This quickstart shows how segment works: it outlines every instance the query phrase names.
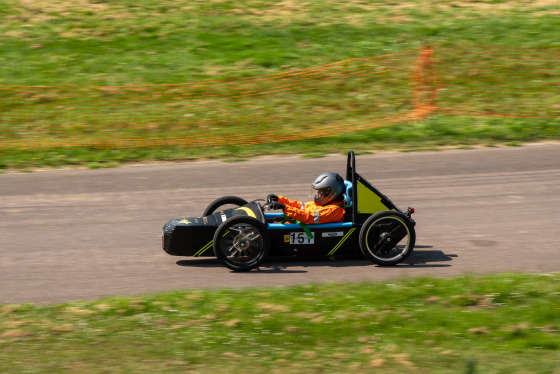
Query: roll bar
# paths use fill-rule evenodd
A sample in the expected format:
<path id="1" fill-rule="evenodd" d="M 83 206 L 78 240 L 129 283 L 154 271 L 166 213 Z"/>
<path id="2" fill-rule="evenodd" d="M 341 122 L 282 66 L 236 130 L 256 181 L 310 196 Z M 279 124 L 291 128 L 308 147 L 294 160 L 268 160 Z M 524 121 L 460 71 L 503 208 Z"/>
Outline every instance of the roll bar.
<path id="1" fill-rule="evenodd" d="M 356 164 L 355 155 L 353 151 L 348 152 L 347 160 L 346 179 L 352 183 L 351 195 L 352 203 L 352 221 L 355 225 L 357 216 L 357 201 L 356 197 L 357 193 L 356 174 Z"/>

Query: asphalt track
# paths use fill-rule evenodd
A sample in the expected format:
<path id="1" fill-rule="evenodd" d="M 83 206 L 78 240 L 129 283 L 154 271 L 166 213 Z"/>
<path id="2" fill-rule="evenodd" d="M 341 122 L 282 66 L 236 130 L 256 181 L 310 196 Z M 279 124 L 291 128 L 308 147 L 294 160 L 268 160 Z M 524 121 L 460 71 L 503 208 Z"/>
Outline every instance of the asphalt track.
<path id="1" fill-rule="evenodd" d="M 90 170 L 70 169 L 24 173 L 8 172 L 0 175 L 0 304 L 31 302 L 40 304 L 93 299 L 104 296 L 142 294 L 174 289 L 251 287 L 289 285 L 312 282 L 349 282 L 387 280 L 403 277 L 429 276 L 444 277 L 463 274 L 511 271 L 538 272 L 560 272 L 559 228 L 560 222 L 560 144 L 536 144 L 513 147 L 409 153 L 389 153 L 357 156 L 357 171 L 404 209 L 410 205 L 416 208 L 417 247 L 407 261 L 395 267 L 378 267 L 361 258 L 341 259 L 276 259 L 266 262 L 260 269 L 246 273 L 233 273 L 213 259 L 191 259 L 169 256 L 161 250 L 161 228 L 167 219 L 200 216 L 209 202 L 224 195 L 235 195 L 251 200 L 275 193 L 306 200 L 313 177 L 324 171 L 345 172 L 346 157 L 338 154 L 316 159 L 304 159 L 297 157 L 266 157 L 238 163 L 225 163 L 218 161 L 131 165 L 113 169 Z"/>

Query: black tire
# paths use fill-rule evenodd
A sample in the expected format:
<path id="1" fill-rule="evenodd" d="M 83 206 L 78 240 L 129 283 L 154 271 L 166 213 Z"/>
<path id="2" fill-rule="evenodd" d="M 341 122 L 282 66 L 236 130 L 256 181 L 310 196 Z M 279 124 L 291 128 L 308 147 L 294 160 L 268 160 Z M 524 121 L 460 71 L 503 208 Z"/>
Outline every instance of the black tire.
<path id="1" fill-rule="evenodd" d="M 270 247 L 270 241 L 266 226 L 259 221 L 251 217 L 245 216 L 235 216 L 230 218 L 219 226 L 214 235 L 213 242 L 213 246 L 214 254 L 223 265 L 234 271 L 248 271 L 259 266 L 269 253 Z"/>
<path id="2" fill-rule="evenodd" d="M 395 211 L 381 211 L 369 217 L 361 228 L 359 239 L 360 248 L 364 256 L 371 261 L 379 265 L 386 266 L 398 264 L 409 256 L 414 247 L 416 238 L 414 226 L 406 215 Z"/>
<path id="3" fill-rule="evenodd" d="M 248 204 L 248 202 L 240 197 L 232 196 L 225 196 L 215 200 L 211 203 L 208 206 L 204 212 L 203 216 L 211 215 L 219 208 L 226 205 L 233 205 L 239 207 Z"/>

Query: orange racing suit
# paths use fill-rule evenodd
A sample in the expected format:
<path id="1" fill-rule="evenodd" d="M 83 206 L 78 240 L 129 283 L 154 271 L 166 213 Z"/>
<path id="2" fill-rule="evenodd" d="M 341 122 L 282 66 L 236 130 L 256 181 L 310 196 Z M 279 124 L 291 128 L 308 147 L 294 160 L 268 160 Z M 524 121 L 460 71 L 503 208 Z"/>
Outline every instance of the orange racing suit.
<path id="1" fill-rule="evenodd" d="M 296 200 L 290 200 L 287 198 L 282 196 L 278 196 L 278 202 L 285 205 L 284 212 L 287 216 L 306 224 L 313 224 L 338 222 L 342 222 L 345 214 L 342 201 L 333 201 L 323 206 L 316 205 L 315 201 L 310 201 L 305 204 Z"/>

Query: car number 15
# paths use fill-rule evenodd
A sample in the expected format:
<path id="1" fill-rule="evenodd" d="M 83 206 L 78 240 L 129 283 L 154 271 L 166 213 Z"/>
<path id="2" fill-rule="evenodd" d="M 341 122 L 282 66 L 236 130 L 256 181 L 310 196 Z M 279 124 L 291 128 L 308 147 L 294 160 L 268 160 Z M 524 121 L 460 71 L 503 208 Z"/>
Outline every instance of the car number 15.
<path id="1" fill-rule="evenodd" d="M 314 244 L 314 237 L 315 237 L 314 233 L 310 233 L 312 234 L 312 238 L 310 239 L 305 232 L 291 232 L 290 235 L 290 244 Z"/>

